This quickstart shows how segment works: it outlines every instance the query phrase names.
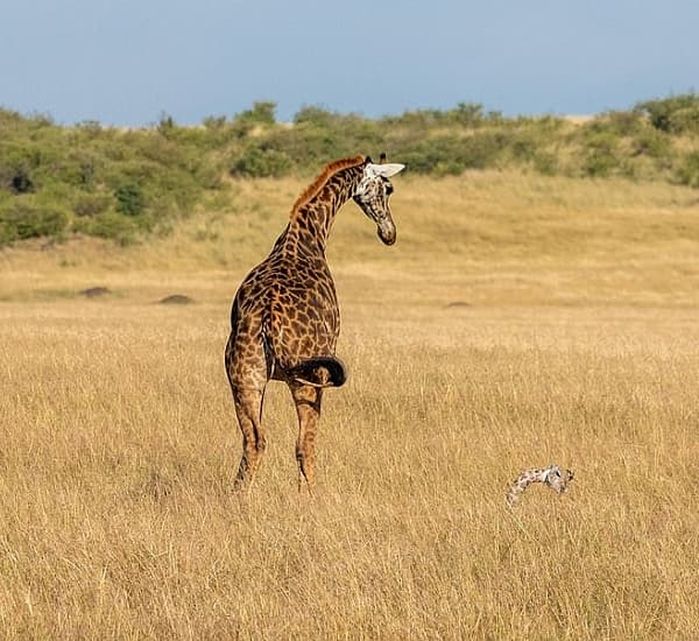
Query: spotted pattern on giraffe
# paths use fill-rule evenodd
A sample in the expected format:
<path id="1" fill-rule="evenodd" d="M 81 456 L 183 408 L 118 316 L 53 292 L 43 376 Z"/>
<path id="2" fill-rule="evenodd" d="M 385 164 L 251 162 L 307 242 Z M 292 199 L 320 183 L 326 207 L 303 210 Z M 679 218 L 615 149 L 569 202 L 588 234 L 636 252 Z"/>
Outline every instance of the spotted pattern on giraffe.
<path id="1" fill-rule="evenodd" d="M 314 484 L 315 442 L 324 388 L 341 386 L 348 377 L 345 366 L 335 353 L 340 329 L 340 316 L 335 286 L 325 255 L 326 245 L 336 214 L 351 198 L 376 226 L 379 239 L 388 246 L 396 241 L 396 230 L 388 201 L 393 190 L 390 178 L 405 167 L 398 164 L 374 164 L 369 157 L 355 156 L 330 163 L 293 204 L 288 224 L 275 243 L 269 255 L 246 276 L 236 292 L 231 309 L 231 330 L 225 352 L 225 365 L 243 438 L 243 451 L 236 481 L 238 487 L 247 486 L 255 475 L 266 446 L 266 438 L 262 420 L 262 408 L 266 386 L 269 380 L 281 380 L 289 386 L 296 407 L 299 429 L 296 447 L 300 488 L 305 481 L 310 490 Z"/>

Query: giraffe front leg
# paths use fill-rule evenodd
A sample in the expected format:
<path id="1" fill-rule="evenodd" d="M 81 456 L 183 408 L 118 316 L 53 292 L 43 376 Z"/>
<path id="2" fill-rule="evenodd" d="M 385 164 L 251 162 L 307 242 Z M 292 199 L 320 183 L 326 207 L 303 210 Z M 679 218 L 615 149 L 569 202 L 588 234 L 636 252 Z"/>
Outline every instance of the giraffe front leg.
<path id="1" fill-rule="evenodd" d="M 243 451 L 235 483 L 235 489 L 241 489 L 251 483 L 258 468 L 263 454 L 266 448 L 266 438 L 262 427 L 261 418 L 264 390 L 233 388 L 233 394 L 236 412 L 243 439 Z"/>
<path id="2" fill-rule="evenodd" d="M 320 416 L 321 409 L 322 389 L 307 385 L 291 385 L 291 392 L 296 408 L 299 426 L 299 432 L 296 447 L 296 456 L 299 474 L 298 486 L 300 492 L 305 481 L 311 495 L 315 485 L 315 442 Z"/>

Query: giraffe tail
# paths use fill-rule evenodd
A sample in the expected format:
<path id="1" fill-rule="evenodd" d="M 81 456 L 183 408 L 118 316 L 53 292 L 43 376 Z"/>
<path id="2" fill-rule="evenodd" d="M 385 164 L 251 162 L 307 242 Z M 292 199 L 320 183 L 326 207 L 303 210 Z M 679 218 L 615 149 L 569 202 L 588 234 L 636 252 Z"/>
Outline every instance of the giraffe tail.
<path id="1" fill-rule="evenodd" d="M 289 379 L 308 385 L 321 388 L 330 387 L 340 387 L 347 381 L 347 371 L 341 360 L 335 357 L 328 357 L 324 356 L 310 358 L 287 370 L 286 374 Z"/>

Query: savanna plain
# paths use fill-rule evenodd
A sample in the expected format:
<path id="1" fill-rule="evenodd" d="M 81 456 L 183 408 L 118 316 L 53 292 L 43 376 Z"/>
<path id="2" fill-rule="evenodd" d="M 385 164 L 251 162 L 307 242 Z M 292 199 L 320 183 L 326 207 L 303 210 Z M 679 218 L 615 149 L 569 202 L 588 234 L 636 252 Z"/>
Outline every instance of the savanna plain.
<path id="1" fill-rule="evenodd" d="M 699 400 L 699 193 L 686 187 L 619 180 L 582 180 L 490 171 L 440 179 L 398 176 L 393 204 L 399 240 L 391 249 L 380 245 L 371 224 L 352 203 L 340 213 L 328 247 L 344 321 L 338 353 L 351 371 L 346 387 L 326 392 L 318 448 L 318 487 L 314 497 L 298 492 L 294 454 L 296 419 L 287 389 L 277 382 L 269 386 L 264 416 L 270 446 L 259 475 L 247 494 L 232 491 L 241 444 L 223 366 L 230 300 L 244 273 L 267 254 L 305 180 L 296 178 L 230 181 L 219 194 L 215 215 L 205 205 L 165 236 L 125 248 L 83 237 L 43 248 L 40 241 L 2 250 L 0 260 L 0 638 L 14 639 L 696 639 L 699 635 Z M 552 463 L 572 468 L 577 476 L 561 498 L 537 484 L 512 511 L 503 501 L 507 486 L 522 469 Z M 161 305 L 156 302 L 173 292 L 191 296 L 191 305 Z M 78 292 L 99 284 L 111 293 L 89 300 Z"/>

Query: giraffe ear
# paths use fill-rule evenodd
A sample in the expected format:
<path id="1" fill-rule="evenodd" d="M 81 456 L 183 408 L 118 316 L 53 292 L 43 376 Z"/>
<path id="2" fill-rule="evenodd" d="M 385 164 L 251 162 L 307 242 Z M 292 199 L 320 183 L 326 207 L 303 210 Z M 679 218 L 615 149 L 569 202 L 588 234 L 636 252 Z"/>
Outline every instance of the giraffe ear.
<path id="1" fill-rule="evenodd" d="M 404 169 L 405 165 L 398 163 L 377 164 L 369 163 L 366 169 L 367 175 L 374 176 L 380 176 L 388 178 L 398 173 Z"/>

